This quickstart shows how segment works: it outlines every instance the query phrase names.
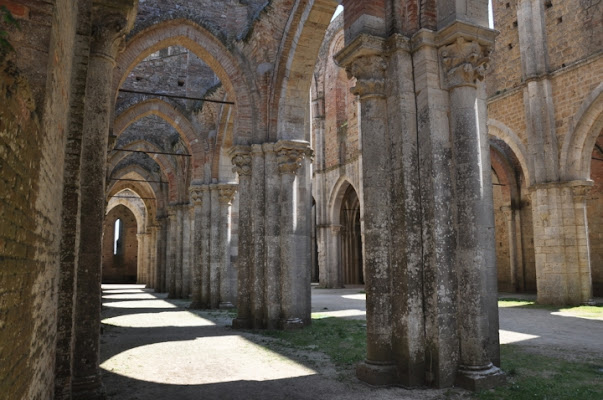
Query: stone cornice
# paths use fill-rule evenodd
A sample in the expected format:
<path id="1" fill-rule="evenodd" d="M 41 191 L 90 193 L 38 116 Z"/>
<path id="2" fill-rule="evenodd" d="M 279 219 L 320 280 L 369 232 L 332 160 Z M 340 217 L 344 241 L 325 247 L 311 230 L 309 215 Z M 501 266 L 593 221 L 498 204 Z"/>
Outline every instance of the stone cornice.
<path id="1" fill-rule="evenodd" d="M 571 181 L 563 181 L 547 182 L 535 184 L 531 185 L 528 189 L 531 194 L 537 190 L 542 189 L 561 188 L 559 189 L 565 188 L 569 188 L 573 190 L 576 188 L 589 188 L 593 186 L 594 182 L 591 180 L 573 180 Z"/>

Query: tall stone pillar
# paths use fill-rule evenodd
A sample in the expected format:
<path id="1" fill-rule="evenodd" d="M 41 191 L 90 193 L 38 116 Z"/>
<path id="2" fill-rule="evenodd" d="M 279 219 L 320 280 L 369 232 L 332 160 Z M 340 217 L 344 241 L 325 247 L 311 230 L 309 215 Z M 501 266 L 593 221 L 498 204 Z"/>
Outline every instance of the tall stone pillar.
<path id="1" fill-rule="evenodd" d="M 167 215 L 158 215 L 157 219 L 159 224 L 157 235 L 156 261 L 157 281 L 155 288 L 155 292 L 168 292 L 167 273 L 168 252 L 167 250 L 168 244 L 167 240 L 169 228 L 169 219 Z"/>
<path id="2" fill-rule="evenodd" d="M 275 144 L 275 149 L 281 181 L 279 201 L 280 207 L 280 249 L 281 271 L 281 326 L 285 329 L 293 329 L 310 323 L 310 306 L 308 289 L 310 284 L 307 263 L 303 261 L 308 252 L 307 245 L 307 228 L 301 221 L 297 204 L 300 202 L 299 183 L 296 174 L 309 149 L 309 143 L 302 141 L 280 141 Z M 272 207 L 277 205 L 271 204 L 266 204 L 267 207 Z"/>
<path id="3" fill-rule="evenodd" d="M 251 175 L 252 171 L 251 164 L 251 147 L 239 145 L 232 148 L 230 154 L 234 166 L 233 170 L 238 174 L 239 182 L 239 238 L 238 261 L 238 283 L 237 306 L 237 316 L 233 321 L 233 328 L 245 329 L 252 327 L 251 314 L 251 305 L 252 253 L 252 210 Z"/>
<path id="4" fill-rule="evenodd" d="M 145 252 L 145 233 L 137 233 L 136 238 L 137 236 L 137 277 L 136 281 L 138 284 L 142 284 L 146 283 L 145 274 L 144 268 L 145 268 L 144 256 Z"/>
<path id="5" fill-rule="evenodd" d="M 536 271 L 538 302 L 543 304 L 574 305 L 592 302 L 592 280 L 591 276 L 585 196 L 592 185 L 592 181 L 569 181 L 533 185 L 530 189 L 533 209 L 534 245 L 536 261 Z"/>
<path id="6" fill-rule="evenodd" d="M 262 223 L 254 227 L 254 235 L 263 234 L 263 240 L 256 245 L 254 268 L 254 290 L 258 290 L 253 300 L 254 324 L 256 328 L 278 329 L 281 322 L 281 264 L 280 241 L 281 227 L 279 218 L 280 212 L 279 204 L 280 184 L 280 179 L 274 143 L 265 143 L 259 148 L 253 146 L 254 170 L 259 170 L 263 172 L 264 196 L 258 196 L 256 203 L 262 202 L 256 205 L 264 210 Z"/>
<path id="7" fill-rule="evenodd" d="M 367 355 L 365 361 L 357 367 L 357 377 L 373 385 L 393 384 L 398 381 L 397 372 L 392 352 L 392 320 L 390 250 L 391 189 L 389 172 L 391 167 L 389 150 L 391 146 L 387 123 L 387 104 L 385 92 L 385 76 L 386 64 L 381 54 L 383 46 L 382 39 L 366 35 L 359 40 L 357 46 L 349 46 L 337 55 L 338 63 L 358 80 L 352 92 L 359 96 L 360 108 L 360 126 L 363 156 L 362 161 L 362 190 L 364 198 L 364 248 L 365 288 L 367 295 Z"/>
<path id="8" fill-rule="evenodd" d="M 521 267 L 521 263 L 520 254 L 518 250 L 521 242 L 521 239 L 517 237 L 516 217 L 517 211 L 510 205 L 505 205 L 501 207 L 507 224 L 508 237 L 509 253 L 510 276 L 511 286 L 515 291 L 521 291 L 520 284 L 520 278 L 523 274 L 523 271 L 520 271 Z"/>
<path id="9" fill-rule="evenodd" d="M 176 298 L 176 274 L 177 252 L 177 227 L 178 219 L 176 210 L 177 206 L 172 205 L 168 207 L 167 229 L 166 246 L 166 268 L 165 272 L 166 286 L 169 298 Z"/>
<path id="10" fill-rule="evenodd" d="M 211 218 L 209 229 L 210 233 L 210 240 L 209 253 L 210 261 L 209 265 L 210 269 L 210 308 L 215 309 L 219 307 L 220 297 L 220 262 L 221 248 L 219 243 L 220 239 L 220 217 L 219 190 L 217 184 L 210 184 L 210 198 L 211 210 L 210 214 Z"/>
<path id="11" fill-rule="evenodd" d="M 492 333 L 490 314 L 497 313 L 496 302 L 497 290 L 496 281 L 493 205 L 490 161 L 488 147 L 488 136 L 483 123 L 485 116 L 480 113 L 477 84 L 482 80 L 488 53 L 487 45 L 470 37 L 456 36 L 453 42 L 441 47 L 440 54 L 450 99 L 450 123 L 454 164 L 454 173 L 457 234 L 456 263 L 459 296 L 458 315 L 460 354 L 457 384 L 473 390 L 481 390 L 501 383 L 504 378 L 499 368 L 493 365 L 489 348 L 489 342 L 498 330 L 498 325 Z"/>
<path id="12" fill-rule="evenodd" d="M 193 205 L 194 224 L 192 260 L 192 299 L 191 308 L 196 308 L 200 309 L 207 308 L 208 304 L 204 300 L 202 296 L 202 277 L 203 273 L 202 258 L 202 238 L 203 208 L 202 210 L 203 199 L 202 186 L 198 184 L 194 184 L 189 189 L 191 201 Z"/>
<path id="13" fill-rule="evenodd" d="M 328 248 L 325 249 L 326 255 L 326 262 L 322 265 L 324 266 L 320 282 L 328 288 L 343 288 L 343 278 L 341 262 L 342 246 L 342 225 L 326 225 L 324 231 Z M 319 232 L 323 230 L 322 228 Z"/>
<path id="14" fill-rule="evenodd" d="M 219 255 L 220 299 L 219 308 L 233 308 L 236 303 L 236 281 L 232 279 L 237 277 L 230 261 L 230 238 L 231 234 L 230 227 L 230 213 L 233 197 L 237 189 L 236 185 L 232 184 L 221 184 L 218 186 L 219 196 L 219 239 L 216 245 L 219 246 Z"/>
<path id="15" fill-rule="evenodd" d="M 157 258 L 158 246 L 158 236 L 159 226 L 153 224 L 150 228 L 150 234 L 149 257 L 149 282 L 148 287 L 152 288 L 157 289 L 158 285 Z"/>
<path id="16" fill-rule="evenodd" d="M 75 312 L 72 398 L 91 400 L 104 398 L 99 365 L 101 294 L 101 265 L 103 220 L 105 212 L 105 176 L 110 120 L 113 105 L 114 93 L 108 77 L 112 76 L 116 55 L 123 42 L 124 35 L 130 28 L 134 18 L 131 14 L 134 5 L 124 2 L 122 8 L 109 8 L 95 3 L 92 12 L 93 35 L 91 44 L 86 85 L 86 98 L 84 111 L 82 140 L 80 218 L 80 234 Z"/>
<path id="17" fill-rule="evenodd" d="M 192 211 L 193 207 L 190 203 L 183 205 L 183 218 L 182 227 L 183 231 L 182 236 L 182 290 L 181 297 L 187 299 L 191 295 L 192 279 L 192 229 L 194 229 L 191 222 L 193 217 Z"/>

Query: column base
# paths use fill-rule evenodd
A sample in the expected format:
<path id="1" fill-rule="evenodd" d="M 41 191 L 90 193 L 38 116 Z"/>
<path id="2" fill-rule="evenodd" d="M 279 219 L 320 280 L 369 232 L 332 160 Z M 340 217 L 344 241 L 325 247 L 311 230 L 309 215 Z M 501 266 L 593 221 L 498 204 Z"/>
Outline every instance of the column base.
<path id="1" fill-rule="evenodd" d="M 398 383 L 398 375 L 396 366 L 392 363 L 380 363 L 366 360 L 358 364 L 356 368 L 356 374 L 357 378 L 371 385 L 377 386 L 392 385 Z"/>
<path id="2" fill-rule="evenodd" d="M 505 384 L 506 378 L 503 372 L 497 367 L 496 368 L 491 362 L 489 365 L 477 367 L 467 366 L 460 366 L 456 378 L 456 385 L 475 392 L 490 389 Z"/>
<path id="3" fill-rule="evenodd" d="M 234 318 L 232 322 L 232 328 L 235 329 L 251 329 L 251 321 L 247 318 Z"/>
<path id="4" fill-rule="evenodd" d="M 283 330 L 294 330 L 303 328 L 304 326 L 303 320 L 299 318 L 293 318 L 291 319 L 287 319 L 282 321 L 281 325 Z"/>
<path id="5" fill-rule="evenodd" d="M 231 302 L 227 301 L 228 302 L 220 302 L 219 305 L 219 309 L 232 309 L 236 307 Z"/>
<path id="6" fill-rule="evenodd" d="M 106 400 L 106 393 L 99 376 L 95 375 L 96 376 L 81 378 L 75 378 L 72 382 L 71 388 L 72 392 L 71 399 L 74 400 Z"/>

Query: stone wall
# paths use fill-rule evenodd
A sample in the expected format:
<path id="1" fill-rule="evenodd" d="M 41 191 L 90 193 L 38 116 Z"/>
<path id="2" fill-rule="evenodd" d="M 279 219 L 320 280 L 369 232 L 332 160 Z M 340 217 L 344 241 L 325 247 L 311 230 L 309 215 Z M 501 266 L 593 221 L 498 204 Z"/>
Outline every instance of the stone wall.
<path id="1" fill-rule="evenodd" d="M 20 30 L 10 30 L 9 40 L 17 52 L 0 58 L 0 138 L 1 186 L 0 215 L 3 221 L 0 233 L 0 252 L 2 256 L 0 306 L 0 393 L 7 398 L 52 398 L 54 389 L 54 356 L 56 336 L 57 280 L 59 269 L 59 247 L 61 219 L 65 136 L 68 123 L 69 93 L 72 65 L 76 15 L 72 2 L 59 0 L 55 4 L 39 1 L 30 1 L 25 4 L 9 1 L 5 2 L 19 20 Z"/>

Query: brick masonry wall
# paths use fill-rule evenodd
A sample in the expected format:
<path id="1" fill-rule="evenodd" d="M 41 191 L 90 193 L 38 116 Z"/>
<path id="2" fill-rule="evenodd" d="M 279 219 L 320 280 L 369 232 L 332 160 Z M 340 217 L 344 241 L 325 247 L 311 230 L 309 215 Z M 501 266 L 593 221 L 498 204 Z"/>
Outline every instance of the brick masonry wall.
<path id="1" fill-rule="evenodd" d="M 103 229 L 103 248 L 102 279 L 103 283 L 135 283 L 137 279 L 138 244 L 137 233 L 137 223 L 134 215 L 126 206 L 120 205 L 112 209 L 105 218 Z M 114 254 L 114 229 L 117 218 L 121 220 L 122 227 L 119 241 L 121 249 L 118 252 L 118 254 Z"/>
<path id="2" fill-rule="evenodd" d="M 521 83 L 521 69 L 519 40 L 517 22 L 517 11 L 516 0 L 493 0 L 493 10 L 495 17 L 494 29 L 500 32 L 496 39 L 493 53 L 491 55 L 491 62 L 490 69 L 487 76 L 487 92 L 488 96 L 503 93 L 515 87 Z"/>
<path id="3" fill-rule="evenodd" d="M 0 261 L 0 394 L 7 399 L 49 399 L 53 397 L 54 385 L 54 353 L 56 337 L 57 281 L 59 266 L 59 242 L 63 179 L 64 140 L 68 123 L 69 96 L 76 14 L 71 1 L 59 0 L 54 3 L 38 1 L 16 2 L 3 0 L 3 4 L 15 5 L 23 12 L 17 15 L 22 29 L 10 33 L 9 38 L 17 52 L 11 55 L 15 64 L 0 63 L 0 165 L 1 172 L 0 183 Z"/>
<path id="4" fill-rule="evenodd" d="M 572 1 L 562 0 L 554 0 L 545 3 L 546 34 L 550 67 L 553 71 L 585 58 L 602 49 L 603 45 L 603 2 L 596 0 L 576 0 Z"/>

